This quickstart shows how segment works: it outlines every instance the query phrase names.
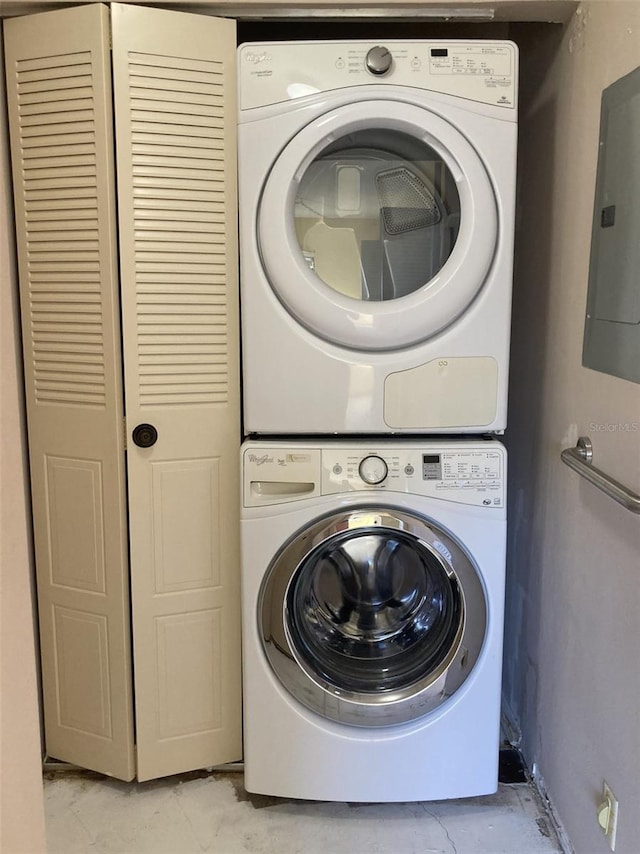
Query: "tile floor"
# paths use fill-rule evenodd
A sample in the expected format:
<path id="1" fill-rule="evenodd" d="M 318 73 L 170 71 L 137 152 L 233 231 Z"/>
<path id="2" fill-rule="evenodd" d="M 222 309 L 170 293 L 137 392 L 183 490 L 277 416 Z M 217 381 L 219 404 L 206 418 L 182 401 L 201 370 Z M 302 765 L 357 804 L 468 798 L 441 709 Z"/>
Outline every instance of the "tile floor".
<path id="1" fill-rule="evenodd" d="M 543 854 L 562 851 L 535 792 L 526 784 L 501 784 L 496 795 L 456 801 L 383 805 L 341 804 L 284 800 L 246 794 L 240 772 L 197 773 L 140 784 L 126 784 L 86 772 L 65 772 L 46 776 L 45 790 L 48 854 L 188 854 L 204 852 L 215 854 Z"/>

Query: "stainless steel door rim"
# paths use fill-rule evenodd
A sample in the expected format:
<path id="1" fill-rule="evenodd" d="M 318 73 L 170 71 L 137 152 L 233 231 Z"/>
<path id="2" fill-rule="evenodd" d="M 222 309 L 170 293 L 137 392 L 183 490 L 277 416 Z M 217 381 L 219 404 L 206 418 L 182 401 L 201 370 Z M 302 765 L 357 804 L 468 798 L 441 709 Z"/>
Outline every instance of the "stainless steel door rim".
<path id="1" fill-rule="evenodd" d="M 484 590 L 476 566 L 463 547 L 433 521 L 393 507 L 365 506 L 328 514 L 297 532 L 277 553 L 265 574 L 258 603 L 258 630 L 268 662 L 285 689 L 300 702 L 323 717 L 357 726 L 386 726 L 418 719 L 445 702 L 471 673 L 483 646 L 488 616 Z"/>

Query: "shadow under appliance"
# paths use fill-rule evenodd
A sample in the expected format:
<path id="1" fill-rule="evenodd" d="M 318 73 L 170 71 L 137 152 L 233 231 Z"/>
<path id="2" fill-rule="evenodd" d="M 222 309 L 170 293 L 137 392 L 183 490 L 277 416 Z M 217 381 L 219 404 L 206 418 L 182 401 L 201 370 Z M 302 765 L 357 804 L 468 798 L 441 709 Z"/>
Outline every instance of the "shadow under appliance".
<path id="1" fill-rule="evenodd" d="M 241 513 L 245 785 L 250 792 L 305 799 L 390 802 L 461 797 L 491 793 L 497 788 L 504 591 L 506 450 L 497 441 L 431 440 L 420 443 L 376 439 L 368 444 L 337 440 L 333 444 L 246 442 L 242 449 L 243 504 Z"/>
<path id="2" fill-rule="evenodd" d="M 239 48 L 239 192 L 245 434 L 354 434 L 500 432 L 505 428 L 511 297 L 517 124 L 517 49 L 512 42 L 445 41 L 390 41 L 383 47 L 368 42 L 250 43 Z"/>

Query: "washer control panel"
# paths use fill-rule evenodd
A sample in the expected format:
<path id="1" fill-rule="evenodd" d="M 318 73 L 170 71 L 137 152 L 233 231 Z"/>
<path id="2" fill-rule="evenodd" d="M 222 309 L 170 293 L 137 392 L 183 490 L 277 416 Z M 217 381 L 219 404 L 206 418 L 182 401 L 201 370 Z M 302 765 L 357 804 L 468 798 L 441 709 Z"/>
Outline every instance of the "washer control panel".
<path id="1" fill-rule="evenodd" d="M 379 444 L 366 445 L 359 442 L 340 442 L 284 444 L 250 441 L 243 447 L 243 503 L 246 507 L 294 502 L 327 495 L 382 492 L 422 496 L 485 508 L 504 509 L 506 497 L 506 448 L 496 440 L 461 440 L 457 443 L 448 440 L 404 443 L 378 439 Z"/>
<path id="2" fill-rule="evenodd" d="M 391 449 L 377 447 L 323 448 L 322 453 L 322 495 L 375 489 L 428 496 L 480 506 L 504 507 L 505 497 L 506 451 L 499 443 L 485 443 L 485 447 L 457 449 L 450 446 L 401 449 L 397 446 Z"/>

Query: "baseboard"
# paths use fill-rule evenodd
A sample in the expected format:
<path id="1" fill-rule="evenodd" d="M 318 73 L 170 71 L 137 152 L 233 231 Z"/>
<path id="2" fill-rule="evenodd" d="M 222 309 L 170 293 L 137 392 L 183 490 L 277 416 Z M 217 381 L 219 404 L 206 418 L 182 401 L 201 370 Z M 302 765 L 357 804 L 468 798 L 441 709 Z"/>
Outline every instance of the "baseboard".
<path id="1" fill-rule="evenodd" d="M 567 833 L 556 811 L 547 789 L 544 779 L 540 773 L 536 761 L 530 770 L 524 761 L 520 749 L 522 745 L 522 732 L 518 720 L 505 697 L 502 698 L 501 719 L 502 738 L 501 759 L 504 751 L 504 761 L 515 761 L 514 755 L 507 756 L 510 747 L 520 758 L 526 776 L 535 789 L 548 815 L 556 833 L 563 854 L 576 854 Z"/>
<path id="2" fill-rule="evenodd" d="M 557 837 L 562 849 L 563 854 L 576 854 L 565 829 L 555 809 L 552 801 L 549 795 L 544 779 L 540 774 L 537 764 L 534 761 L 530 774 L 531 781 L 535 788 L 553 824 Z"/>

